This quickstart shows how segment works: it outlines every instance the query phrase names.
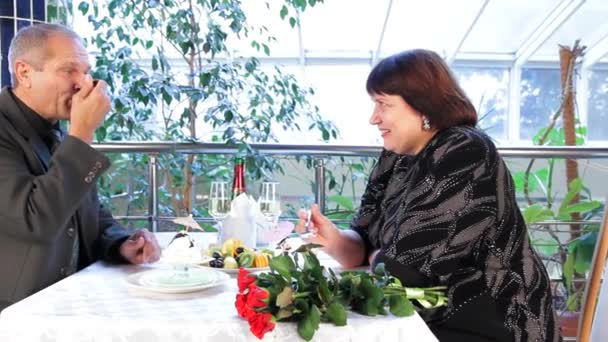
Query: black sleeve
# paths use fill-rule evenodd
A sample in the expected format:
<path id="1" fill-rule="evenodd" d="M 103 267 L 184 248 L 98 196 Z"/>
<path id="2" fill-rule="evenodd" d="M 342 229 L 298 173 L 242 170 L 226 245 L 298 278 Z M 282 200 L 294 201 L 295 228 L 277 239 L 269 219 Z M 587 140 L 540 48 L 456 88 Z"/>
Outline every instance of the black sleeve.
<path id="1" fill-rule="evenodd" d="M 103 260 L 115 263 L 127 263 L 129 262 L 120 255 L 120 245 L 131 235 L 128 231 L 114 219 L 110 212 L 100 205 L 99 212 L 99 229 L 101 234 L 100 239 L 100 248 L 99 255 Z"/>
<path id="2" fill-rule="evenodd" d="M 383 150 L 377 162 L 370 175 L 364 192 L 362 196 L 360 205 L 358 211 L 351 224 L 351 229 L 358 233 L 363 240 L 366 247 L 366 256 L 375 249 L 379 248 L 377 237 L 377 231 L 380 227 L 381 207 L 381 203 L 384 197 L 384 192 L 391 177 L 394 165 L 401 157 L 387 150 Z"/>

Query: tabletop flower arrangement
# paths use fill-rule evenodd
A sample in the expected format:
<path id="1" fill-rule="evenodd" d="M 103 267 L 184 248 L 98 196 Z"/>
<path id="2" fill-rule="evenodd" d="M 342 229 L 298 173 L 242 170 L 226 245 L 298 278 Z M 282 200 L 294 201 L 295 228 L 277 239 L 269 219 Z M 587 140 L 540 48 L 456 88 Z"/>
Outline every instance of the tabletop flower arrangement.
<path id="1" fill-rule="evenodd" d="M 239 315 L 248 321 L 252 333 L 260 339 L 268 332 L 273 330 L 278 321 L 296 322 L 298 333 L 304 340 L 310 341 L 321 322 L 330 322 L 338 326 L 347 325 L 347 310 L 370 316 L 385 315 L 389 312 L 396 316 L 409 316 L 415 313 L 415 307 L 409 300 L 414 300 L 420 308 L 434 308 L 448 304 L 444 293 L 445 287 L 417 288 L 404 287 L 398 279 L 391 276 L 385 271 L 383 264 L 379 264 L 371 274 L 365 271 L 346 271 L 337 275 L 329 268 L 325 269 L 311 250 L 319 245 L 310 244 L 302 246 L 294 252 L 292 256 L 283 255 L 274 257 L 270 262 L 270 273 L 252 274 L 241 267 L 237 279 L 239 292 L 236 296 L 235 306 Z"/>

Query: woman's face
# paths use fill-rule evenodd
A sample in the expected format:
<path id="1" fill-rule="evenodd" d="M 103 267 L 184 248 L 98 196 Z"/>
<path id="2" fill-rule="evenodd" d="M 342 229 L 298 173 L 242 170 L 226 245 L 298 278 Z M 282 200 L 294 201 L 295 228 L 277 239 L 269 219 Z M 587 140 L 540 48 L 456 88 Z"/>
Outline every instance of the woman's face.
<path id="1" fill-rule="evenodd" d="M 377 94 L 372 94 L 372 99 L 375 103 L 374 110 L 370 119 L 370 124 L 377 126 L 383 139 L 383 145 L 385 149 L 400 154 L 405 154 L 414 155 L 421 151 L 435 133 L 433 130 L 429 131 L 423 130 L 422 115 L 410 106 L 402 97 L 397 95 Z"/>

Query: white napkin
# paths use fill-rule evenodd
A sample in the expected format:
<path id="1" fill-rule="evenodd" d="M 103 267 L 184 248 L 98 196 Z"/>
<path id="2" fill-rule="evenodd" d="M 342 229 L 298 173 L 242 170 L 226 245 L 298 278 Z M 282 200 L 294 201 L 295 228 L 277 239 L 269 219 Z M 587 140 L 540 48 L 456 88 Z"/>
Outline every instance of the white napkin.
<path id="1" fill-rule="evenodd" d="M 227 217 L 223 220 L 220 235 L 220 241 L 223 242 L 229 239 L 237 239 L 242 240 L 245 245 L 249 247 L 256 247 L 257 229 L 256 218 L 259 212 L 259 207 L 257 201 L 245 193 L 242 193 L 235 198 L 232 202 L 230 212 Z"/>

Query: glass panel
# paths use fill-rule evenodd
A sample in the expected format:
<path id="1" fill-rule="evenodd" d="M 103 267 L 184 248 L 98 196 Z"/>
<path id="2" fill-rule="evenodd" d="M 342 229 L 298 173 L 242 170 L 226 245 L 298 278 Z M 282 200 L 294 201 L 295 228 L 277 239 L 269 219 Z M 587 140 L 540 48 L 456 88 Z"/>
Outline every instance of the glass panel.
<path id="1" fill-rule="evenodd" d="M 0 16 L 6 16 L 13 17 L 14 15 L 13 1 L 1 1 L 0 4 Z"/>
<path id="2" fill-rule="evenodd" d="M 608 17 L 608 2 L 604 0 L 586 0 L 571 17 L 558 28 L 555 32 L 539 49 L 530 59 L 546 59 L 551 56 L 557 58 L 559 50 L 559 44 L 563 45 L 572 46 L 576 39 L 581 39 L 581 44 L 592 47 L 601 39 L 605 36 L 608 31 L 608 26 L 606 22 L 606 17 Z"/>
<path id="3" fill-rule="evenodd" d="M 45 4 L 45 0 L 32 0 L 33 8 L 33 16 L 35 20 L 44 21 L 45 21 L 45 11 L 46 13 Z"/>
<path id="4" fill-rule="evenodd" d="M 334 143 L 340 144 L 365 145 L 381 145 L 381 139 L 376 127 L 369 124 L 369 119 L 372 113 L 373 105 L 365 88 L 365 83 L 370 70 L 370 65 L 312 65 L 305 68 L 302 81 L 314 87 L 315 94 L 311 101 L 318 106 L 324 119 L 332 120 L 340 130 L 341 138 Z M 318 131 L 302 131 L 302 143 L 316 144 L 320 142 L 320 135 Z M 283 135 L 282 143 L 293 142 L 293 133 Z"/>
<path id="5" fill-rule="evenodd" d="M 522 71 L 521 81 L 520 102 L 520 139 L 531 140 L 541 128 L 546 127 L 549 123 L 552 116 L 559 107 L 560 103 L 560 77 L 558 69 L 540 69 L 524 68 Z"/>
<path id="6" fill-rule="evenodd" d="M 364 1 L 340 0 L 331 0 L 305 11 L 302 17 L 302 31 L 304 48 L 308 51 L 322 51 L 326 52 L 350 51 L 367 52 L 376 50 L 388 6 L 388 0 Z"/>
<path id="7" fill-rule="evenodd" d="M 17 5 L 17 17 L 21 18 L 30 19 L 31 19 L 32 15 L 30 6 L 31 4 L 29 0 L 25 0 L 27 1 L 19 1 Z"/>
<path id="8" fill-rule="evenodd" d="M 559 2 L 555 0 L 537 0 L 535 1 L 523 0 L 509 1 L 490 1 L 478 21 L 461 47 L 461 52 L 496 53 L 513 53 L 519 49 L 522 44 L 542 22 L 543 20 Z"/>
<path id="9" fill-rule="evenodd" d="M 17 30 L 19 30 L 23 28 L 31 25 L 31 21 L 27 20 L 18 20 L 17 23 Z"/>
<path id="10" fill-rule="evenodd" d="M 0 18 L 0 30 L 1 34 L 0 43 L 0 48 L 2 57 L 1 60 L 1 85 L 5 86 L 10 84 L 10 75 L 8 71 L 8 52 L 11 40 L 14 35 L 14 20 L 12 19 Z"/>
<path id="11" fill-rule="evenodd" d="M 434 50 L 443 55 L 450 54 L 464 36 L 468 28 L 469 24 L 473 20 L 483 1 L 479 0 L 459 1 L 450 1 L 434 0 L 432 1 L 397 1 L 393 3 L 383 42 L 381 55 L 386 56 L 411 48 L 424 48 Z"/>
<path id="12" fill-rule="evenodd" d="M 608 141 L 608 130 L 606 130 L 606 125 L 599 124 L 593 125 L 588 123 L 603 123 L 608 122 L 608 70 L 602 70 L 600 71 L 592 71 L 589 82 L 589 96 L 587 125 L 588 129 L 588 141 Z"/>
<path id="13" fill-rule="evenodd" d="M 477 110 L 479 119 L 478 127 L 494 138 L 502 140 L 507 139 L 507 127 L 506 120 L 508 100 L 508 94 L 509 74 L 508 69 L 471 67 L 455 67 L 453 69 L 459 80 L 460 84 L 467 94 Z"/>

